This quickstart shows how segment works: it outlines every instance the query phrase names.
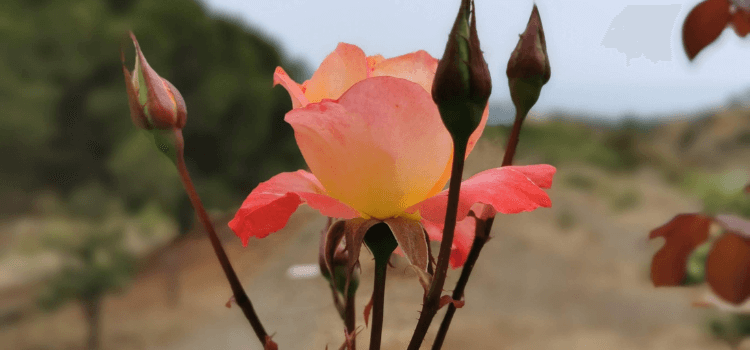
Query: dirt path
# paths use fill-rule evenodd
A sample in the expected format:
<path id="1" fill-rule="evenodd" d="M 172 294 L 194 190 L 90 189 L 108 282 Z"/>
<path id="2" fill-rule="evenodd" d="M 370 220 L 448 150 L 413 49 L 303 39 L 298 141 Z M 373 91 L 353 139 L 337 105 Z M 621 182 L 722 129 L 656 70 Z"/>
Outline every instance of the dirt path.
<path id="1" fill-rule="evenodd" d="M 560 171 L 552 192 L 553 208 L 524 214 L 501 216 L 496 221 L 492 239 L 484 251 L 467 290 L 466 306 L 458 311 L 443 349 L 727 349 L 726 345 L 710 338 L 700 326 L 707 313 L 690 307 L 695 291 L 675 289 L 653 289 L 648 280 L 648 263 L 661 242 L 646 242 L 647 232 L 680 212 L 699 210 L 698 203 L 663 184 L 657 174 L 647 171 L 630 176 L 614 176 L 591 169 L 569 167 Z M 104 349 L 189 349 L 261 349 L 238 307 L 224 308 L 230 293 L 205 237 L 199 235 L 180 245 L 182 296 L 179 305 L 170 309 L 165 292 L 166 268 L 158 264 L 137 279 L 127 293 L 107 298 L 104 321 Z M 293 279 L 285 274 L 291 265 L 317 263 L 317 239 L 325 220 L 307 207 L 293 216 L 287 228 L 262 240 L 252 240 L 246 249 L 227 229 L 222 230 L 226 247 L 265 325 L 282 349 L 311 349 L 338 348 L 343 338 L 343 326 L 332 304 L 328 288 L 323 278 Z M 12 344 L 9 349 L 80 349 L 85 330 L 78 310 L 74 304 L 53 314 L 33 314 L 12 325 L 0 327 L 0 344 Z M 404 349 L 415 325 L 421 300 L 421 286 L 397 258 L 396 267 L 388 272 L 383 349 Z M 640 203 L 628 211 L 615 211 L 609 203 L 614 191 L 632 186 L 640 189 Z M 371 292 L 372 262 L 369 253 L 362 252 L 362 283 L 358 296 L 358 325 L 362 325 L 362 309 Z M 566 177 L 583 172 L 601 184 L 599 191 L 587 192 L 564 185 Z M 478 147 L 469 169 L 486 168 L 495 164 L 481 162 L 493 149 Z M 369 330 L 362 329 L 359 349 L 365 349 Z M 452 271 L 446 286 L 453 286 L 459 271 Z M 571 222 L 567 228 L 558 223 L 563 213 Z M 435 324 L 423 348 L 429 348 L 436 328 Z"/>

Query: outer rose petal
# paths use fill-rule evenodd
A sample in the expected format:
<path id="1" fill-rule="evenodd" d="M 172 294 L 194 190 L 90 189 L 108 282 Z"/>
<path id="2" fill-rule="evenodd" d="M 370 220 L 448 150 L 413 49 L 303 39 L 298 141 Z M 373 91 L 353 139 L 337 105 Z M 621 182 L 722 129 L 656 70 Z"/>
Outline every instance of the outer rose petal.
<path id="1" fill-rule="evenodd" d="M 421 86 L 403 79 L 388 77 L 373 77 L 355 84 L 337 101 L 326 100 L 287 112 L 285 120 L 293 126 L 298 145 L 308 165 L 326 189 L 328 194 L 366 215 L 381 219 L 398 216 L 407 208 L 427 198 L 434 184 L 440 177 L 449 161 L 452 141 L 440 118 L 439 113 L 430 95 Z"/>
<path id="2" fill-rule="evenodd" d="M 551 188 L 553 176 L 556 170 L 553 166 L 547 165 L 537 165 L 533 166 L 506 166 L 503 168 L 515 170 L 523 174 L 536 185 L 543 189 L 547 189 Z"/>
<path id="3" fill-rule="evenodd" d="M 335 51 L 327 56 L 313 75 L 312 78 L 304 83 L 305 89 L 304 93 L 309 102 L 318 102 L 324 99 L 337 99 L 353 85 L 358 82 L 367 78 L 367 61 L 364 53 L 358 46 L 343 43 L 339 43 Z"/>
<path id="4" fill-rule="evenodd" d="M 308 99 L 304 96 L 304 91 L 300 85 L 293 81 L 281 67 L 277 67 L 274 74 L 274 86 L 280 84 L 286 89 L 290 96 L 293 104 L 293 108 L 304 107 L 309 103 Z"/>
<path id="5" fill-rule="evenodd" d="M 485 109 L 481 121 L 477 128 L 472 134 L 469 139 L 465 156 L 466 159 L 473 149 L 482 134 L 487 122 L 489 111 L 489 102 Z M 427 197 L 433 196 L 444 189 L 449 179 L 450 179 L 452 162 L 453 152 L 451 147 L 451 156 L 439 180 L 435 184 Z"/>
<path id="6" fill-rule="evenodd" d="M 389 76 L 401 78 L 417 83 L 424 88 L 427 92 L 431 94 L 432 86 L 439 59 L 434 58 L 425 51 L 422 50 L 415 52 L 392 58 L 386 59 L 379 55 L 367 57 L 369 76 Z M 470 154 L 485 128 L 489 113 L 489 103 L 484 112 L 480 124 L 470 138 L 467 148 L 466 157 Z M 430 191 L 427 197 L 430 197 L 443 190 L 450 177 L 452 157 L 450 158 L 442 174 Z M 450 151 L 452 156 L 452 147 Z"/>
<path id="7" fill-rule="evenodd" d="M 434 58 L 425 51 L 422 50 L 415 52 L 392 58 L 383 60 L 381 55 L 377 60 L 377 56 L 367 59 L 373 63 L 369 75 L 370 77 L 383 76 L 390 76 L 405 79 L 416 83 L 422 86 L 427 92 L 431 92 L 432 85 L 437 67 L 438 59 Z"/>
<path id="8" fill-rule="evenodd" d="M 454 234 L 454 238 L 451 249 L 451 253 L 449 262 L 453 269 L 463 266 L 466 261 L 469 252 L 475 235 L 476 218 L 468 216 L 463 220 L 457 222 L 456 228 Z M 442 241 L 443 233 L 443 223 L 438 223 L 423 219 L 422 223 L 427 233 L 431 240 Z"/>
<path id="9" fill-rule="evenodd" d="M 534 210 L 539 207 L 551 207 L 551 202 L 548 196 L 537 183 L 546 184 L 551 182 L 556 169 L 549 165 L 533 165 L 520 167 L 505 167 L 490 169 L 479 173 L 462 183 L 461 191 L 459 199 L 457 221 L 463 220 L 474 203 L 482 203 L 490 205 L 498 212 L 506 214 L 511 214 Z M 409 209 L 418 209 L 424 219 L 434 222 L 443 222 L 447 204 L 448 189 L 436 195 Z M 531 180 L 526 174 L 530 174 L 535 180 Z"/>
<path id="10" fill-rule="evenodd" d="M 233 219 L 229 222 L 229 226 L 246 246 L 250 237 L 262 238 L 283 228 L 301 203 L 306 203 L 326 216 L 346 219 L 350 219 L 358 216 L 356 211 L 326 194 L 325 190 L 315 176 L 302 170 L 296 172 L 282 173 L 258 185 L 245 200 Z"/>

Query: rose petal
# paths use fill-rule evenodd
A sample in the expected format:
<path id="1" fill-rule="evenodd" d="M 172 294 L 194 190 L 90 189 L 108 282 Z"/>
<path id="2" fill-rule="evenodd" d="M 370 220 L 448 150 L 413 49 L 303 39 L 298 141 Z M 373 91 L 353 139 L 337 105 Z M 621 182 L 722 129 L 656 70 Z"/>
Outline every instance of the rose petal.
<path id="1" fill-rule="evenodd" d="M 305 88 L 304 93 L 310 103 L 318 102 L 324 99 L 337 99 L 352 86 L 356 83 L 367 78 L 367 61 L 364 52 L 358 47 L 354 45 L 343 43 L 339 43 L 335 51 L 327 56 L 313 75 L 311 79 L 304 84 Z"/>
<path id="2" fill-rule="evenodd" d="M 421 50 L 415 52 L 388 59 L 384 59 L 380 55 L 368 57 L 369 76 L 389 76 L 401 78 L 417 83 L 424 88 L 427 92 L 431 94 L 432 86 L 437 68 L 438 60 L 425 51 Z M 484 112 L 480 124 L 471 136 L 467 147 L 466 158 L 470 154 L 485 128 L 489 113 L 489 103 Z M 443 190 L 450 177 L 452 156 L 452 148 L 451 150 L 451 160 L 447 163 L 442 175 L 435 184 L 428 195 L 428 197 L 432 196 Z"/>
<path id="3" fill-rule="evenodd" d="M 302 203 L 306 203 L 326 216 L 347 219 L 359 216 L 356 211 L 326 194 L 325 190 L 315 176 L 302 170 L 295 172 L 278 174 L 269 180 L 258 185 L 247 197 L 233 219 L 229 222 L 229 226 L 246 246 L 250 237 L 262 238 L 283 228 L 291 216 Z"/>
<path id="4" fill-rule="evenodd" d="M 437 108 L 429 95 L 421 86 L 403 79 L 388 77 L 373 77 L 353 85 L 338 101 L 325 100 L 288 112 L 285 119 L 294 129 L 298 145 L 309 167 L 324 186 L 328 194 L 364 214 L 383 219 L 400 215 L 407 208 L 418 203 L 426 198 L 440 177 L 449 161 L 452 147 L 452 141 L 439 116 Z"/>
<path id="5" fill-rule="evenodd" d="M 542 165 L 528 166 L 507 166 L 503 168 L 505 168 L 514 170 L 522 173 L 523 174 L 536 185 L 543 189 L 547 189 L 551 188 L 553 176 L 556 170 L 553 166 L 549 165 L 541 164 Z"/>
<path id="6" fill-rule="evenodd" d="M 476 217 L 468 216 L 463 220 L 459 221 L 456 226 L 453 243 L 451 249 L 450 264 L 453 269 L 460 267 L 465 263 L 475 235 Z M 442 241 L 443 233 L 443 223 L 432 222 L 423 218 L 421 221 L 430 239 L 436 241 Z"/>
<path id="7" fill-rule="evenodd" d="M 293 108 L 305 107 L 309 102 L 306 96 L 305 98 L 304 92 L 300 85 L 293 81 L 281 67 L 277 67 L 274 74 L 274 86 L 280 84 L 286 89 L 290 96 L 293 104 Z"/>
<path id="8" fill-rule="evenodd" d="M 686 266 L 688 258 L 694 249 L 704 242 L 708 237 L 712 218 L 699 214 L 679 214 L 667 223 L 651 231 L 649 238 L 664 237 L 666 241 L 663 247 L 654 255 L 651 266 L 651 278 L 654 286 L 678 286 L 682 284 L 686 274 Z"/>
<path id="9" fill-rule="evenodd" d="M 694 59 L 699 52 L 718 38 L 730 20 L 729 4 L 727 0 L 707 0 L 700 3 L 692 9 L 686 18 L 682 30 L 682 35 L 683 45 L 687 55 L 690 60 Z"/>
<path id="10" fill-rule="evenodd" d="M 385 59 L 382 55 L 378 54 L 377 55 L 369 56 L 366 59 L 367 63 L 367 67 L 368 77 L 371 77 L 372 71 L 376 68 L 374 67 Z"/>
<path id="11" fill-rule="evenodd" d="M 547 185 L 551 182 L 556 169 L 548 165 L 532 165 L 520 167 L 504 167 L 486 170 L 477 174 L 462 183 L 458 208 L 457 221 L 463 220 L 467 215 L 473 204 L 478 203 L 490 204 L 498 213 L 511 214 L 534 210 L 539 207 L 551 207 L 551 202 L 547 194 L 536 183 Z M 422 217 L 433 222 L 442 222 L 446 211 L 448 190 L 446 190 L 420 203 L 414 207 L 419 210 Z M 524 174 L 529 174 L 536 180 L 532 180 Z"/>
<path id="12" fill-rule="evenodd" d="M 489 111 L 489 103 L 484 111 L 481 121 L 477 128 L 472 134 L 469 139 L 465 156 L 466 159 L 473 149 L 482 134 L 487 122 Z M 439 180 L 435 184 L 430 192 L 429 191 L 428 197 L 433 196 L 443 190 L 450 178 L 451 172 L 453 152 L 451 147 L 451 156 Z"/>
<path id="13" fill-rule="evenodd" d="M 379 63 L 377 58 L 371 59 L 368 57 L 369 61 L 378 62 L 373 65 L 369 76 L 373 77 L 382 76 L 390 76 L 405 79 L 416 83 L 422 86 L 428 93 L 431 92 L 432 85 L 437 67 L 438 60 L 425 51 L 421 50 L 416 52 L 411 53 L 388 59 L 383 59 L 380 55 Z"/>

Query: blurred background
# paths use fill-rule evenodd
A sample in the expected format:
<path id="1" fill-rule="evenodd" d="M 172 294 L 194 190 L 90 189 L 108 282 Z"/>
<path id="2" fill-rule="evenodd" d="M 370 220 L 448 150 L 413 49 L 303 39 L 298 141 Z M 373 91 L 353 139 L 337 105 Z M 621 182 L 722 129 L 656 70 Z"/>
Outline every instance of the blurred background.
<path id="1" fill-rule="evenodd" d="M 125 33 L 134 31 L 151 66 L 181 91 L 189 110 L 185 131 L 187 162 L 203 200 L 211 212 L 232 261 L 269 332 L 283 349 L 339 348 L 343 326 L 332 303 L 328 286 L 320 276 L 288 273 L 292 266 L 317 263 L 317 240 L 326 218 L 303 206 L 282 231 L 244 247 L 225 224 L 256 184 L 278 173 L 306 167 L 283 116 L 292 106 L 285 90 L 271 87 L 273 70 L 280 65 L 298 82 L 305 81 L 339 41 L 357 44 L 369 55 L 391 57 L 422 49 L 440 58 L 459 0 L 424 2 L 393 0 L 365 4 L 351 1 L 121 0 L 7 0 L 0 3 L 0 343 L 1 349 L 260 349 L 238 307 L 225 307 L 231 293 L 206 238 L 196 221 L 173 166 L 130 121 L 120 62 L 121 47 L 131 70 L 134 50 Z M 559 168 L 551 194 L 554 208 L 497 218 L 492 239 L 479 261 L 444 349 L 727 349 L 731 343 L 750 350 L 750 342 L 741 342 L 750 325 L 743 317 L 691 307 L 705 289 L 654 289 L 649 282 L 649 261 L 662 242 L 648 242 L 648 232 L 682 212 L 730 213 L 750 217 L 750 201 L 741 190 L 750 178 L 750 64 L 750 44 L 728 29 L 691 64 L 681 50 L 681 24 L 696 1 L 539 1 L 553 74 L 521 135 L 517 164 L 549 163 Z M 531 11 L 532 1 L 476 1 L 479 34 L 494 81 L 489 128 L 468 160 L 465 176 L 499 166 L 513 113 L 504 68 Z M 401 349 L 411 336 L 421 302 L 421 287 L 402 260 L 395 259 L 386 294 L 384 348 Z M 360 313 L 371 292 L 372 260 L 363 252 L 362 284 L 358 300 Z M 460 271 L 454 270 L 446 286 L 451 289 Z M 360 339 L 370 338 L 365 327 Z"/>

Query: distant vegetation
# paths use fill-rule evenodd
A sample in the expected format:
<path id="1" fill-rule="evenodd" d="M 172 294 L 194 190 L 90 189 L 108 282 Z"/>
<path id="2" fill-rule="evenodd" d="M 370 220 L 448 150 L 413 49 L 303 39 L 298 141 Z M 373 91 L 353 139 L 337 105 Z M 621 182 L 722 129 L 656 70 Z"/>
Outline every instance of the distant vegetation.
<path id="1" fill-rule="evenodd" d="M 546 163 L 561 167 L 578 164 L 594 166 L 611 173 L 627 173 L 648 166 L 664 174 L 664 179 L 702 201 L 705 211 L 710 214 L 727 213 L 750 217 L 750 198 L 744 191 L 744 186 L 750 179 L 746 166 L 750 160 L 750 109 L 736 104 L 732 108 L 710 112 L 665 123 L 645 122 L 629 120 L 618 123 L 576 120 L 569 116 L 561 115 L 546 121 L 528 121 L 521 133 L 521 143 L 517 154 L 529 163 Z M 611 207 L 615 210 L 628 210 L 640 203 L 640 194 L 636 188 L 618 190 L 611 200 Z M 597 185 L 594 178 L 583 173 L 574 173 L 562 179 L 561 184 L 591 193 Z M 505 140 L 511 127 L 505 125 L 487 127 L 486 137 Z"/>
<path id="2" fill-rule="evenodd" d="M 188 122 L 184 131 L 188 164 L 209 207 L 224 208 L 238 205 L 256 184 L 281 171 L 297 169 L 303 164 L 290 127 L 283 122 L 283 116 L 291 107 L 288 95 L 280 88 L 272 89 L 272 73 L 280 64 L 297 80 L 303 72 L 301 65 L 284 59 L 274 44 L 233 20 L 209 17 L 203 7 L 193 1 L 81 0 L 9 0 L 0 2 L 0 33 L 3 43 L 0 58 L 0 162 L 4 166 L 0 176 L 0 212 L 9 213 L 29 210 L 32 197 L 41 190 L 50 190 L 68 198 L 79 188 L 95 182 L 112 194 L 119 196 L 129 208 L 135 209 L 154 199 L 167 211 L 176 211 L 183 196 L 173 168 L 131 124 L 120 60 L 120 49 L 124 47 L 128 66 L 132 69 L 133 47 L 126 37 L 127 30 L 134 30 L 150 64 L 181 91 L 188 106 Z"/>
<path id="3" fill-rule="evenodd" d="M 535 162 L 539 162 L 557 166 L 577 162 L 591 164 L 609 171 L 619 172 L 636 170 L 645 161 L 637 148 L 639 139 L 644 138 L 651 126 L 631 121 L 612 126 L 602 125 L 597 125 L 560 118 L 542 122 L 526 121 L 520 135 L 521 145 L 518 149 L 518 157 L 531 159 Z M 510 131 L 510 126 L 504 125 L 487 127 L 486 138 L 506 138 Z"/>

